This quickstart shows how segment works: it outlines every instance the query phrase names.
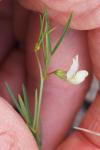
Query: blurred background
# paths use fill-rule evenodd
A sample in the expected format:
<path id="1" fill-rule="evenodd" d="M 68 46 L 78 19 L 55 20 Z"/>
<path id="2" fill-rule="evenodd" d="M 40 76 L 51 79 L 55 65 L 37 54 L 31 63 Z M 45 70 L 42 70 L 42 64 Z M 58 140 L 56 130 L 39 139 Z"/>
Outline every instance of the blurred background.
<path id="1" fill-rule="evenodd" d="M 87 110 L 91 105 L 91 104 L 93 101 L 95 97 L 97 92 L 99 89 L 99 83 L 95 76 L 94 75 L 93 80 L 91 84 L 91 86 L 86 96 L 86 98 L 82 106 L 82 107 L 78 113 L 75 120 L 73 124 L 73 126 L 78 126 L 85 113 Z"/>

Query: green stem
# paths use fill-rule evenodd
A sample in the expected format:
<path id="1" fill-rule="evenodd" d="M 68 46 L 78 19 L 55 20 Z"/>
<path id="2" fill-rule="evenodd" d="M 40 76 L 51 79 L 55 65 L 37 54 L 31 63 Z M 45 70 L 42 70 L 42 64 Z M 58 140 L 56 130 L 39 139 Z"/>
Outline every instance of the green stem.
<path id="1" fill-rule="evenodd" d="M 43 93 L 44 81 L 43 77 L 40 77 L 40 85 L 39 98 L 38 103 L 39 101 L 38 106 L 38 110 L 37 117 L 36 128 L 36 132 L 38 130 L 40 118 L 40 113 L 41 107 L 42 97 Z"/>
<path id="2" fill-rule="evenodd" d="M 36 117 L 37 115 L 36 119 L 37 117 L 35 125 L 35 129 L 36 133 L 38 130 L 40 118 L 40 114 L 41 106 L 43 91 L 44 83 L 44 78 L 42 70 L 42 67 L 40 61 L 38 57 L 37 52 L 34 54 L 36 54 L 36 58 L 38 63 L 40 74 L 40 83 L 39 96 L 38 100 L 37 113 Z"/>

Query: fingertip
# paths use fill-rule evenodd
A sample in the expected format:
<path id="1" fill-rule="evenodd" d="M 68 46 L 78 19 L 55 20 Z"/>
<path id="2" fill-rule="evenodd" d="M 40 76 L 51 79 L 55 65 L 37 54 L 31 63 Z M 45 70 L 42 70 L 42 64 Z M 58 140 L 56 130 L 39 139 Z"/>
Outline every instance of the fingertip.
<path id="1" fill-rule="evenodd" d="M 76 132 L 72 133 L 61 145 L 60 144 L 56 150 L 93 150 L 91 149 L 96 150 L 96 147 L 83 135 L 79 132 Z"/>
<path id="2" fill-rule="evenodd" d="M 100 28 L 94 30 L 88 31 L 88 40 L 90 55 L 93 69 L 94 73 L 99 80 L 100 80 Z"/>
<path id="3" fill-rule="evenodd" d="M 84 117 L 82 122 L 80 126 L 81 127 L 89 130 L 96 133 L 100 133 L 100 118 L 99 120 L 100 112 L 100 94 L 98 91 L 98 93 L 95 100 L 92 105 L 89 109 Z M 97 136 L 97 135 L 85 132 L 82 133 L 93 143 L 99 147 L 100 147 L 100 136 Z"/>
<path id="4" fill-rule="evenodd" d="M 33 136 L 25 123 L 19 115 L 13 108 L 11 105 L 6 102 L 6 100 L 0 97 L 0 143 L 1 147 L 0 145 L 0 150 L 18 149 L 27 150 L 38 150 L 37 146 L 35 142 L 35 138 L 34 140 Z"/>

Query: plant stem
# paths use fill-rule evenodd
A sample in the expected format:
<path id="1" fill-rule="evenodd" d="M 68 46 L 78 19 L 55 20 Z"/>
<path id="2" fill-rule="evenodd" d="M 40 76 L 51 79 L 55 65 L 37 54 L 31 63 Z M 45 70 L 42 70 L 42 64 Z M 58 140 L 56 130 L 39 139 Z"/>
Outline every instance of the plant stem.
<path id="1" fill-rule="evenodd" d="M 44 80 L 45 82 L 44 77 L 41 64 L 39 59 L 38 54 L 39 53 L 35 52 L 36 57 L 39 69 L 40 75 L 40 80 L 39 93 L 36 89 L 36 103 L 35 101 L 37 108 L 35 110 L 34 118 L 33 123 L 33 127 L 31 129 L 33 133 L 39 147 L 40 149 L 41 145 L 41 140 L 39 136 L 39 131 L 40 117 L 41 105 L 43 92 L 44 82 Z"/>
<path id="2" fill-rule="evenodd" d="M 43 92 L 44 82 L 44 78 L 40 76 L 40 86 L 39 93 L 38 106 L 38 111 L 37 116 L 36 129 L 37 132 L 39 124 L 40 116 L 41 105 Z"/>

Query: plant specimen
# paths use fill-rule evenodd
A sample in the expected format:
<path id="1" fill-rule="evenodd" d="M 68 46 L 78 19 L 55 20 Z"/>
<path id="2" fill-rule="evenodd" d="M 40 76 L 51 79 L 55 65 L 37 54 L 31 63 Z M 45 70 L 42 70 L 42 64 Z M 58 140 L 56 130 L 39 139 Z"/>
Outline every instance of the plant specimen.
<path id="1" fill-rule="evenodd" d="M 70 15 L 62 33 L 54 47 L 51 46 L 50 34 L 56 29 L 54 28 L 50 28 L 48 14 L 48 12 L 46 8 L 43 14 L 44 15 L 40 15 L 40 32 L 39 37 L 35 45 L 35 48 L 32 50 L 34 51 L 38 66 L 40 76 L 40 80 L 39 89 L 37 87 L 34 94 L 35 100 L 34 115 L 32 116 L 30 111 L 29 104 L 29 99 L 27 93 L 27 89 L 26 91 L 25 85 L 22 85 L 22 94 L 19 94 L 17 98 L 16 98 L 8 84 L 5 81 L 5 85 L 10 95 L 15 106 L 21 115 L 34 136 L 39 147 L 40 149 L 42 144 L 41 133 L 42 128 L 41 125 L 41 118 L 40 116 L 41 106 L 43 91 L 45 80 L 47 80 L 49 75 L 55 75 L 61 79 L 61 80 L 65 80 L 65 82 L 69 82 L 71 84 L 79 84 L 84 81 L 87 76 L 88 76 L 88 72 L 85 70 L 78 70 L 79 66 L 79 62 L 78 58 L 79 56 L 77 55 L 74 57 L 71 65 L 68 71 L 65 71 L 61 70 L 58 68 L 52 72 L 50 73 L 48 73 L 48 69 L 52 55 L 54 54 L 61 43 L 66 33 L 67 32 L 69 31 L 69 27 L 72 19 L 72 14 Z M 40 52 L 41 50 L 43 54 L 43 61 L 44 65 L 42 67 L 38 53 Z"/>

